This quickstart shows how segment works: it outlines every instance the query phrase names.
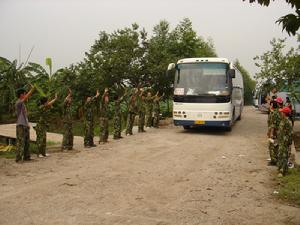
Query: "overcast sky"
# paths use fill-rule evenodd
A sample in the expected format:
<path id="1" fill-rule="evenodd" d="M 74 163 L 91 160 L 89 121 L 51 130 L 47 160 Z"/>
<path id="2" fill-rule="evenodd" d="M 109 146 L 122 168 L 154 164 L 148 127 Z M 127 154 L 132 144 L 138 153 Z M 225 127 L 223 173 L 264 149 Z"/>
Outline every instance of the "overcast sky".
<path id="1" fill-rule="evenodd" d="M 276 0 L 268 7 L 263 7 L 257 4 L 250 4 L 241 0 L 153 0 L 149 1 L 141 0 L 0 0 L 0 56 L 13 60 L 19 58 L 19 46 L 21 46 L 21 60 L 25 61 L 33 45 L 35 47 L 29 60 L 45 65 L 45 58 L 51 56 L 55 69 L 66 66 L 72 63 L 76 63 L 82 60 L 84 56 L 84 52 L 88 51 L 101 30 L 109 32 L 128 26 L 135 22 L 151 33 L 152 29 L 160 20 L 164 19 L 170 22 L 173 29 L 184 17 L 190 18 L 193 23 L 193 27 L 199 35 L 205 38 L 212 38 L 219 57 L 225 57 L 231 60 L 239 59 L 242 65 L 253 75 L 257 70 L 253 61 L 253 57 L 261 54 L 271 48 L 269 43 L 272 38 L 280 38 L 287 37 L 287 43 L 289 47 L 298 45 L 295 37 L 289 37 L 286 33 L 281 31 L 281 26 L 274 23 L 281 16 L 294 11 L 283 1 Z"/>

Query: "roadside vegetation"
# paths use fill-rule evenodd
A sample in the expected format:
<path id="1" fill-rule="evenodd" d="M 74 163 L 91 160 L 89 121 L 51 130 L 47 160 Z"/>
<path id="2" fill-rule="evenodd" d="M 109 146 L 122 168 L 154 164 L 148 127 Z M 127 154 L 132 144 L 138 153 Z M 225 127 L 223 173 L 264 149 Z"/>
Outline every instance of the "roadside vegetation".
<path id="1" fill-rule="evenodd" d="M 149 36 L 145 29 L 136 24 L 112 32 L 100 31 L 98 36 L 94 43 L 81 61 L 53 72 L 51 58 L 47 58 L 45 66 L 32 62 L 19 62 L 15 60 L 11 61 L 0 56 L 0 123 L 14 122 L 14 106 L 16 99 L 15 90 L 21 87 L 29 88 L 28 84 L 33 84 L 37 90 L 31 98 L 27 105 L 30 121 L 37 122 L 37 101 L 42 96 L 52 97 L 58 92 L 59 100 L 55 104 L 50 114 L 56 121 L 56 127 L 49 127 L 52 131 L 59 130 L 60 119 L 62 111 L 62 103 L 69 87 L 73 92 L 73 117 L 80 125 L 83 114 L 84 95 L 94 95 L 98 89 L 102 92 L 105 87 L 110 87 L 111 100 L 115 93 L 124 93 L 125 89 L 129 89 L 138 85 L 151 89 L 153 93 L 159 92 L 165 94 L 161 104 L 161 112 L 164 117 L 170 116 L 172 107 L 171 102 L 173 91 L 172 87 L 173 77 L 167 76 L 166 71 L 168 64 L 181 58 L 192 57 L 216 57 L 217 54 L 212 40 L 199 36 L 193 28 L 192 23 L 189 19 L 185 18 L 172 30 L 168 21 L 163 20 L 153 27 L 152 36 Z M 248 97 L 252 94 L 253 82 L 245 69 L 243 74 L 250 79 L 245 79 L 246 84 L 251 83 L 246 91 Z M 126 100 L 122 106 L 123 117 L 126 118 L 127 112 L 127 105 Z M 96 116 L 99 111 L 99 104 L 95 105 Z M 81 134 L 80 130 L 77 132 L 75 127 L 75 134 Z M 250 97 L 245 102 L 250 103 Z"/>
<path id="2" fill-rule="evenodd" d="M 290 170 L 287 176 L 279 178 L 280 184 L 280 186 L 278 196 L 279 198 L 284 200 L 295 205 L 300 206 L 300 170 L 295 168 Z"/>
<path id="3" fill-rule="evenodd" d="M 15 149 L 16 149 L 14 145 L 7 146 L 6 143 L 1 143 L 0 141 L 0 158 L 14 159 L 16 157 L 15 153 Z M 31 142 L 30 145 L 30 150 L 31 154 L 37 154 L 37 146 L 35 142 Z M 51 141 L 47 141 L 47 146 L 50 147 L 57 146 L 61 144 L 56 142 Z"/>

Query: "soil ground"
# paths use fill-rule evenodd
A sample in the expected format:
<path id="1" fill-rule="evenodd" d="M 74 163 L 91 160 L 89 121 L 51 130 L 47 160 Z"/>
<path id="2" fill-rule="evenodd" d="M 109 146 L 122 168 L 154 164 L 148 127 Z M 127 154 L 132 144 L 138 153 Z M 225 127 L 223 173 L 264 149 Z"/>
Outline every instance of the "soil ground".
<path id="1" fill-rule="evenodd" d="M 55 224 L 73 225 L 78 224 L 89 225 L 96 224 L 111 225 L 115 224 L 124 225 L 201 225 L 205 224 L 244 225 L 300 225 L 300 209 L 277 200 L 273 193 L 278 187 L 276 176 L 277 172 L 275 167 L 268 167 L 266 159 L 268 158 L 266 131 L 266 115 L 259 113 L 251 107 L 245 107 L 242 120 L 237 122 L 231 132 L 210 129 L 186 131 L 181 128 L 171 125 L 156 129 L 147 129 L 146 133 L 136 134 L 117 141 L 112 140 L 107 144 L 84 150 L 81 140 L 76 141 L 74 151 L 65 153 L 54 153 L 49 157 L 18 165 L 12 160 L 0 159 L 0 224 L 42 224 L 46 225 Z"/>

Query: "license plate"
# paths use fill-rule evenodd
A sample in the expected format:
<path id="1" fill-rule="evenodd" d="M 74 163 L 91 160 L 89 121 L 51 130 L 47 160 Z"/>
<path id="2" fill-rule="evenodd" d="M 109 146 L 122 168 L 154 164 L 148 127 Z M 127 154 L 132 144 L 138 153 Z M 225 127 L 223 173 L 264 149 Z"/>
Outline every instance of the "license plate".
<path id="1" fill-rule="evenodd" d="M 194 122 L 196 123 L 194 124 L 201 125 L 205 124 L 205 121 L 201 120 L 198 120 Z"/>

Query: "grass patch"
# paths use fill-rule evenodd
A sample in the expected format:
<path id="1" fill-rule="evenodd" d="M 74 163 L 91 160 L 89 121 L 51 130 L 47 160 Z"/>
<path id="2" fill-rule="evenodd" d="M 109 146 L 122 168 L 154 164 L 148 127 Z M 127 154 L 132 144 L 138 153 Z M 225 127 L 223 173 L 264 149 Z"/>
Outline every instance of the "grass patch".
<path id="1" fill-rule="evenodd" d="M 15 145 L 14 147 L 13 145 L 10 151 L 0 151 L 0 158 L 3 158 L 12 159 L 16 157 L 15 149 Z M 38 152 L 36 143 L 30 142 L 30 147 L 29 147 L 31 155 L 32 154 L 37 154 L 37 152 Z M 49 141 L 47 141 L 47 146 L 51 146 L 60 144 L 59 142 Z M 4 145 L 1 144 L 2 148 Z"/>
<path id="2" fill-rule="evenodd" d="M 84 136 L 84 122 L 81 120 L 74 120 L 73 123 L 73 135 L 76 136 Z M 62 134 L 63 132 L 63 124 L 62 122 L 59 124 L 50 124 L 48 132 L 58 133 Z M 100 127 L 99 120 L 97 119 L 95 119 L 94 124 L 94 137 L 99 136 L 100 131 Z M 113 134 L 113 129 L 114 131 L 113 124 L 113 120 L 109 120 L 109 134 Z M 125 129 L 126 123 L 125 119 L 123 117 L 122 119 L 122 129 Z"/>
<path id="3" fill-rule="evenodd" d="M 300 172 L 299 170 L 294 168 L 295 169 L 290 169 L 288 175 L 279 179 L 281 184 L 280 183 L 279 195 L 278 193 L 279 198 L 285 200 L 289 202 L 297 205 L 300 206 Z"/>

